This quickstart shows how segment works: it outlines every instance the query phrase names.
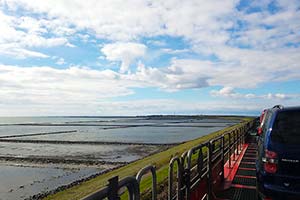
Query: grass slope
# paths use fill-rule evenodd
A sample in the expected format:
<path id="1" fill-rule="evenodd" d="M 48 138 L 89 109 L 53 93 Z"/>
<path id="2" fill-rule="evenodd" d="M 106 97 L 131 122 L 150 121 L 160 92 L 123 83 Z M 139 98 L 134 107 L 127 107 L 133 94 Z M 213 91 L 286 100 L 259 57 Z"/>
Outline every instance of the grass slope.
<path id="1" fill-rule="evenodd" d="M 168 172 L 168 168 L 169 162 L 172 157 L 176 155 L 180 155 L 184 152 L 188 150 L 192 147 L 209 140 L 228 131 L 233 130 L 237 128 L 242 127 L 244 123 L 248 122 L 253 120 L 255 118 L 242 118 L 242 122 L 233 126 L 215 132 L 208 135 L 203 136 L 199 138 L 173 147 L 165 151 L 146 157 L 145 158 L 129 164 L 120 168 L 99 176 L 75 186 L 52 195 L 45 197 L 44 200 L 73 200 L 80 199 L 89 194 L 94 192 L 107 185 L 109 179 L 117 175 L 119 176 L 119 180 L 127 176 L 135 176 L 139 170 L 147 165 L 151 164 L 156 166 L 157 170 L 157 183 L 160 184 L 167 180 Z M 142 181 L 140 186 L 141 191 L 145 191 L 151 189 L 151 181 L 150 177 L 145 177 Z"/>

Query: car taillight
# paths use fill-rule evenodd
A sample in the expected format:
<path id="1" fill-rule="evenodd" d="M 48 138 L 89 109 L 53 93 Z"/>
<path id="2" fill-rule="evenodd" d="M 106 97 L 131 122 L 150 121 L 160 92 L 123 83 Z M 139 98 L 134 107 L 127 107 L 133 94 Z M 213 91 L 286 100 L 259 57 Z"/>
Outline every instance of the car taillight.
<path id="1" fill-rule="evenodd" d="M 269 173 L 276 173 L 277 169 L 277 164 L 273 163 L 265 163 L 264 166 L 264 170 Z"/>
<path id="2" fill-rule="evenodd" d="M 268 173 L 276 173 L 278 165 L 277 154 L 277 153 L 272 151 L 266 150 L 265 151 L 265 157 L 261 159 L 264 163 L 264 170 Z"/>

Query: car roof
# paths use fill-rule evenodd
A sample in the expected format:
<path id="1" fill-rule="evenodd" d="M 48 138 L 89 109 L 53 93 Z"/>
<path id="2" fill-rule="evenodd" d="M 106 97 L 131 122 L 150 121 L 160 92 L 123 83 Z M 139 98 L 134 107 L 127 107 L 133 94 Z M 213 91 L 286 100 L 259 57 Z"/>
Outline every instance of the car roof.
<path id="1" fill-rule="evenodd" d="M 282 109 L 279 110 L 281 111 L 293 111 L 300 110 L 300 106 L 296 106 L 292 107 L 285 107 Z"/>

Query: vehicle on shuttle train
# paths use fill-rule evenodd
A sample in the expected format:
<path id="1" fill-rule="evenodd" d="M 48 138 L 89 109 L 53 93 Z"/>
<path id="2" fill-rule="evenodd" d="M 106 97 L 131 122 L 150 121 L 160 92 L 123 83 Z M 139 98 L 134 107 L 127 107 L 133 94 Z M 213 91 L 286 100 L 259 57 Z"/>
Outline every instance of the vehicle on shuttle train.
<path id="1" fill-rule="evenodd" d="M 280 105 L 277 105 L 272 108 L 265 110 L 263 118 L 259 128 L 261 128 L 261 134 L 259 134 L 258 143 L 258 156 L 256 162 L 257 185 L 258 197 L 264 199 L 300 199 L 300 107 L 284 107 Z"/>
<path id="2" fill-rule="evenodd" d="M 260 135 L 262 134 L 262 130 L 264 125 L 265 124 L 267 115 L 268 115 L 269 109 L 264 109 L 262 112 L 261 116 L 260 114 L 259 123 L 260 123 L 257 129 L 257 134 Z"/>

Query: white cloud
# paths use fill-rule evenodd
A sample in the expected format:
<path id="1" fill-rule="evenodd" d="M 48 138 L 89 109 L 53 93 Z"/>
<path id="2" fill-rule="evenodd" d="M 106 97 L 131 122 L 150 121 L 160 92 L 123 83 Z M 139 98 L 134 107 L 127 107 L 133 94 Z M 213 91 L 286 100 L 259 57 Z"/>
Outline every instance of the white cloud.
<path id="1" fill-rule="evenodd" d="M 186 101 L 167 99 L 156 99 L 154 100 L 138 100 L 128 101 L 106 102 L 102 102 L 101 106 L 102 112 L 109 113 L 112 115 L 138 115 L 161 114 L 213 114 L 222 114 L 226 113 L 237 114 L 241 114 L 241 110 L 245 111 L 243 114 L 251 112 L 256 112 L 261 110 L 261 106 L 251 102 L 247 108 L 241 102 L 237 102 L 203 101 L 194 101 L 192 100 Z"/>
<path id="2" fill-rule="evenodd" d="M 190 52 L 190 50 L 188 49 L 176 49 L 164 48 L 161 50 L 165 53 L 172 54 L 180 54 Z"/>
<path id="3" fill-rule="evenodd" d="M 276 94 L 269 93 L 264 95 L 260 95 L 252 94 L 253 93 L 246 94 L 238 93 L 234 91 L 234 88 L 230 87 L 225 87 L 219 90 L 214 90 L 210 91 L 210 94 L 214 97 L 223 97 L 227 98 L 244 99 L 253 99 L 258 100 L 262 99 L 267 100 L 283 100 L 296 99 L 300 98 L 300 94 L 292 94 L 274 93 Z"/>
<path id="4" fill-rule="evenodd" d="M 225 98 L 218 98 L 212 101 L 204 101 L 200 99 L 179 100 L 169 99 L 147 99 L 135 101 L 120 101 L 112 100 L 112 98 L 130 95 L 134 94 L 134 88 L 158 87 L 164 90 L 171 91 L 177 90 L 181 87 L 190 86 L 187 77 L 186 84 L 181 85 L 169 74 L 171 71 L 158 70 L 157 68 L 147 68 L 140 63 L 136 73 L 128 74 L 117 73 L 111 70 L 95 70 L 84 67 L 77 67 L 75 66 L 64 69 L 57 69 L 50 67 L 24 67 L 0 65 L 0 97 L 0 115 L 65 115 L 89 115 L 93 114 L 106 115 L 130 115 L 174 113 L 202 114 L 205 113 L 239 113 L 240 109 L 245 111 L 245 113 L 254 112 L 272 104 L 295 105 L 299 102 L 300 94 L 284 94 L 280 93 L 261 95 L 235 93 L 234 88 L 226 87 L 218 91 L 212 92 L 212 95 Z M 173 70 L 172 72 L 180 73 L 179 71 Z"/>
<path id="5" fill-rule="evenodd" d="M 124 85 L 125 84 L 129 86 L 131 85 L 125 81 L 117 81 L 118 74 L 109 70 L 99 71 L 86 68 L 72 67 L 65 69 L 57 69 L 49 67 L 30 67 L 24 68 L 24 67 L 0 65 L 0 75 L 1 89 L 0 91 L 1 101 L 7 104 L 17 104 L 21 102 L 28 102 L 32 104 L 67 104 L 65 103 L 83 104 L 87 102 L 94 102 L 101 101 L 101 99 L 132 94 L 133 92 Z"/>
<path id="6" fill-rule="evenodd" d="M 51 22 L 44 19 L 37 19 L 30 17 L 23 16 L 19 17 L 14 16 L 5 14 L 1 9 L 1 3 L 0 5 L 0 25 L 1 29 L 0 36 L 0 53 L 6 55 L 19 58 L 36 57 L 44 58 L 49 57 L 44 54 L 36 51 L 31 50 L 31 48 L 39 48 L 41 47 L 46 48 L 65 45 L 66 46 L 73 47 L 74 45 L 70 44 L 65 37 L 56 37 L 52 35 L 53 33 L 51 32 L 52 37 L 47 37 L 43 35 L 49 32 L 49 28 L 47 25 Z"/>
<path id="7" fill-rule="evenodd" d="M 235 92 L 234 91 L 232 87 L 225 87 L 219 90 L 213 90 L 209 93 L 213 96 L 218 97 L 218 96 L 225 97 L 235 97 L 240 96 Z"/>
<path id="8" fill-rule="evenodd" d="M 61 65 L 66 64 L 65 60 L 63 58 L 59 58 L 56 62 L 56 64 Z"/>
<path id="9" fill-rule="evenodd" d="M 215 71 L 213 78 L 209 81 L 210 85 L 215 85 L 228 86 L 238 88 L 253 88 L 258 86 L 263 83 L 276 81 L 297 80 L 300 78 L 299 68 L 300 54 L 298 49 L 294 48 L 285 48 L 274 51 L 267 51 L 235 48 L 231 47 L 224 46 L 220 47 L 215 47 L 213 50 L 221 61 L 214 62 L 214 69 L 207 68 L 208 71 Z"/>
<path id="10" fill-rule="evenodd" d="M 21 48 L 16 44 L 0 44 L 0 54 L 10 56 L 15 58 L 16 59 L 24 59 L 28 57 L 43 58 L 48 58 L 49 56 L 45 54 L 38 52 L 29 50 L 22 48 Z"/>
<path id="11" fill-rule="evenodd" d="M 227 113 L 233 114 L 248 115 L 246 114 L 258 115 L 262 109 L 269 107 L 276 104 L 293 105 L 298 105 L 296 101 L 289 102 L 275 101 L 271 101 L 269 100 L 260 102 L 254 101 L 249 101 L 246 105 L 244 101 L 231 100 L 218 100 L 210 101 L 188 100 L 160 99 L 145 100 L 113 101 L 104 99 L 96 101 L 89 101 L 81 102 L 68 101 L 68 103 L 62 103 L 61 101 L 43 104 L 34 103 L 27 101 L 20 101 L 19 104 L 2 104 L 0 99 L 0 112 L 1 116 L 10 115 L 41 115 L 46 112 L 49 115 L 114 115 L 112 116 L 121 115 L 136 115 L 159 114 L 229 114 Z"/>
<path id="12" fill-rule="evenodd" d="M 269 1 L 255 1 L 249 5 L 253 7 L 261 8 L 262 12 L 249 13 L 244 10 L 238 11 L 236 7 L 239 1 L 226 0 L 221 2 L 200 0 L 175 1 L 167 0 L 151 2 L 131 0 L 124 2 L 119 0 L 85 1 L 60 1 L 54 3 L 50 0 L 39 1 L 31 0 L 5 0 L 9 9 L 21 9 L 44 16 L 42 20 L 36 20 L 24 17 L 19 24 L 24 27 L 33 26 L 29 29 L 36 33 L 42 33 L 46 26 L 48 31 L 56 34 L 60 33 L 66 35 L 73 34 L 77 31 L 87 31 L 98 37 L 112 41 L 111 44 L 104 44 L 102 51 L 108 60 L 122 62 L 121 72 L 128 71 L 130 63 L 139 56 L 143 56 L 145 50 L 143 46 L 129 45 L 137 43 L 142 38 L 151 38 L 148 43 L 156 45 L 165 45 L 163 50 L 170 54 L 174 53 L 179 54 L 190 50 L 202 55 L 214 55 L 217 59 L 210 64 L 195 59 L 194 66 L 189 66 L 190 72 L 185 71 L 185 64 L 191 65 L 190 61 L 176 61 L 177 63 L 181 62 L 182 66 L 175 67 L 185 72 L 180 75 L 168 75 L 169 79 L 176 83 L 178 89 L 182 88 L 195 87 L 203 80 L 203 74 L 209 75 L 207 81 L 208 85 L 214 85 L 247 88 L 254 88 L 265 82 L 274 81 L 296 80 L 300 78 L 299 68 L 300 54 L 300 48 L 286 45 L 300 43 L 299 30 L 300 12 L 293 0 L 289 5 L 283 1 L 274 2 L 280 7 L 279 12 L 273 13 L 267 11 Z M 165 35 L 172 37 L 182 37 L 185 43 L 191 44 L 194 48 L 173 50 L 166 48 L 165 43 L 152 38 Z M 56 43 L 29 38 L 23 41 L 33 41 L 34 45 Z M 57 44 L 71 46 L 68 42 L 61 39 L 62 37 L 56 37 Z M 203 66 L 196 66 L 197 62 Z M 191 73 L 192 67 L 195 74 Z M 84 37 L 80 33 L 78 37 Z M 170 66 L 174 65 L 173 60 Z"/>
<path id="13" fill-rule="evenodd" d="M 89 41 L 90 37 L 90 35 L 86 34 L 78 34 L 78 37 L 85 43 L 87 43 Z"/>
<path id="14" fill-rule="evenodd" d="M 281 99 L 285 99 L 289 97 L 285 94 L 279 93 L 278 93 L 274 95 L 276 96 L 274 97 Z"/>
<path id="15" fill-rule="evenodd" d="M 222 41 L 218 33 L 220 29 L 223 30 L 231 26 L 227 19 L 228 15 L 234 11 L 235 1 L 227 0 L 219 2 L 200 0 L 180 1 L 163 0 L 151 2 L 144 1 L 130 0 L 125 2 L 118 0 L 106 0 L 98 1 L 96 0 L 87 2 L 79 1 L 61 1 L 53 3 L 51 0 L 38 1 L 32 0 L 7 0 L 6 2 L 11 9 L 19 7 L 37 13 L 46 13 L 50 19 L 58 18 L 67 23 L 73 24 L 79 30 L 86 29 L 93 30 L 98 37 L 124 41 L 132 40 L 142 36 L 170 35 L 175 36 L 182 36 L 191 39 L 197 38 L 198 41 L 202 41 L 211 35 L 210 42 Z M 202 36 L 207 36 L 201 40 Z M 209 32 L 210 34 L 203 34 Z"/>
<path id="16" fill-rule="evenodd" d="M 44 94 L 53 98 L 51 93 L 62 99 L 81 102 L 130 94 L 134 91 L 128 88 L 141 87 L 154 87 L 166 91 L 173 91 L 214 86 L 225 87 L 218 91 L 212 91 L 212 95 L 220 97 L 227 97 L 231 100 L 246 99 L 250 101 L 258 99 L 267 104 L 267 100 L 278 101 L 287 101 L 298 98 L 297 94 L 286 94 L 273 92 L 265 95 L 245 94 L 235 92 L 233 88 L 256 88 L 267 82 L 295 80 L 300 80 L 299 62 L 300 64 L 299 33 L 300 10 L 298 1 L 288 1 L 281 0 L 274 2 L 281 8 L 275 13 L 267 11 L 269 1 L 255 1 L 249 4 L 262 11 L 249 13 L 244 10 L 239 10 L 235 7 L 240 1 L 225 0 L 221 1 L 189 0 L 184 1 L 176 0 L 160 0 L 151 2 L 147 1 L 133 0 L 124 1 L 118 0 L 92 0 L 86 1 L 72 0 L 57 1 L 45 0 L 41 1 L 31 0 L 0 0 L 0 8 L 7 8 L 9 12 L 0 12 L 0 53 L 18 58 L 34 57 L 47 59 L 48 55 L 36 51 L 36 47 L 75 46 L 69 42 L 70 37 L 79 38 L 84 42 L 90 42 L 96 37 L 110 42 L 102 45 L 101 50 L 107 60 L 121 63 L 121 72 L 89 70 L 75 67 L 63 70 L 56 70 L 52 68 L 31 68 L 27 71 L 19 67 L 10 67 L 13 71 L 5 75 L 17 78 L 3 81 L 9 86 L 17 86 L 9 90 L 19 95 L 24 91 L 26 100 L 38 102 L 49 102 L 36 94 Z M 128 73 L 131 64 L 146 54 L 147 48 L 143 43 L 153 45 L 160 48 L 159 52 L 182 55 L 189 51 L 194 55 L 187 58 L 173 58 L 165 67 L 139 65 L 136 72 Z M 168 38 L 174 42 L 178 37 L 185 45 L 180 49 L 170 49 Z M 119 102 L 120 107 L 131 107 L 126 102 L 123 104 Z M 241 102 L 237 102 L 236 108 L 241 108 Z M 12 15 L 18 11 L 18 17 Z M 191 45 L 192 49 L 184 49 Z M 29 78 L 24 80 L 25 74 Z M 257 107 L 254 104 L 248 107 Z M 33 85 L 41 87 L 36 89 Z M 24 82 L 24 87 L 19 83 Z M 58 80 L 54 84 L 52 80 Z"/>
<path id="17" fill-rule="evenodd" d="M 269 93 L 266 95 L 262 96 L 263 98 L 270 99 L 280 99 L 282 100 L 292 98 L 296 96 L 300 97 L 298 96 L 300 95 L 289 95 L 281 93 L 271 94 L 273 93 Z"/>
<path id="18" fill-rule="evenodd" d="M 136 73 L 128 74 L 126 77 L 131 80 L 140 81 L 139 83 L 143 86 L 153 87 L 157 87 L 165 91 L 172 92 L 184 89 L 199 88 L 208 86 L 208 80 L 213 72 L 209 70 L 205 71 L 206 67 L 211 67 L 212 63 L 208 62 L 204 62 L 196 60 L 185 60 L 173 59 L 173 60 L 170 66 L 162 68 L 149 67 L 145 67 L 141 62 L 138 67 Z"/>
<path id="19" fill-rule="evenodd" d="M 120 70 L 121 73 L 127 72 L 129 69 L 131 63 L 136 59 L 145 55 L 147 47 L 143 44 L 130 42 L 122 43 L 118 42 L 120 43 L 105 44 L 102 48 L 101 50 L 108 60 L 113 61 L 120 61 L 122 62 Z"/>

